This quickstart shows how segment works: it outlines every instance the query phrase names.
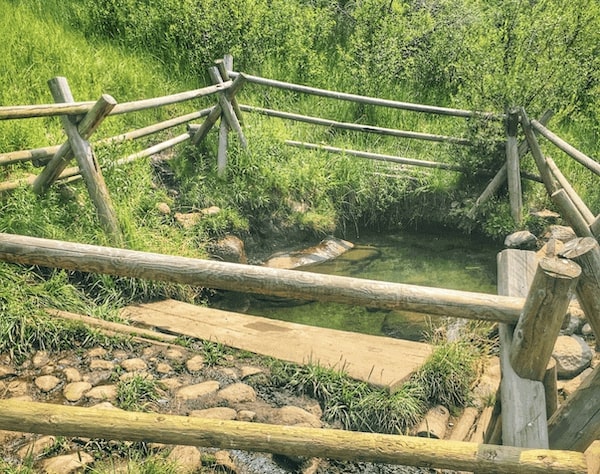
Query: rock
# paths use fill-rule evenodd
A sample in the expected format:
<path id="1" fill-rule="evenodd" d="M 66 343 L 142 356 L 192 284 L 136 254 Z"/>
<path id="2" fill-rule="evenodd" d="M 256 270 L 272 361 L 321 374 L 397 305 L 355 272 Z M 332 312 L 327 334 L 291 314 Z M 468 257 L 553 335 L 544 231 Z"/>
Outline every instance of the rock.
<path id="1" fill-rule="evenodd" d="M 140 358 L 130 358 L 132 359 L 123 360 L 120 364 L 122 368 L 128 372 L 138 372 L 147 370 L 148 366 L 144 360 Z"/>
<path id="2" fill-rule="evenodd" d="M 261 368 L 249 366 L 245 366 L 241 368 L 241 373 L 240 377 L 242 380 L 248 377 L 259 374 L 263 373 L 263 371 Z"/>
<path id="3" fill-rule="evenodd" d="M 237 414 L 236 419 L 239 421 L 252 422 L 256 418 L 256 414 L 254 411 L 248 410 L 240 410 Z"/>
<path id="4" fill-rule="evenodd" d="M 563 249 L 564 245 L 562 241 L 552 238 L 550 238 L 542 247 L 537 253 L 538 259 L 545 258 L 552 258 L 558 256 Z"/>
<path id="5" fill-rule="evenodd" d="M 86 392 L 88 392 L 93 386 L 88 382 L 79 381 L 67 384 L 63 389 L 63 395 L 68 401 L 72 402 L 76 402 L 80 400 Z"/>
<path id="6" fill-rule="evenodd" d="M 156 208 L 159 214 L 164 215 L 169 215 L 171 214 L 171 210 L 168 204 L 164 202 L 159 202 L 161 203 L 157 203 Z"/>
<path id="7" fill-rule="evenodd" d="M 124 382 L 130 381 L 131 380 L 137 377 L 146 380 L 154 380 L 154 376 L 147 372 L 138 371 L 140 372 L 127 372 L 123 374 L 119 377 L 119 381 Z"/>
<path id="8" fill-rule="evenodd" d="M 40 375 L 48 375 L 52 374 L 56 371 L 56 367 L 53 365 L 46 365 L 40 369 Z"/>
<path id="9" fill-rule="evenodd" d="M 109 410 L 122 410 L 111 403 L 107 401 L 104 401 L 91 406 L 94 408 Z"/>
<path id="10" fill-rule="evenodd" d="M 16 380 L 9 382 L 6 391 L 12 398 L 14 398 L 26 395 L 29 391 L 29 385 L 26 381 L 20 380 Z"/>
<path id="11" fill-rule="evenodd" d="M 91 464 L 94 460 L 92 456 L 84 452 L 78 451 L 78 452 L 66 455 L 63 455 L 47 459 L 41 462 L 42 472 L 48 474 L 69 474 L 84 471 L 87 465 Z"/>
<path id="12" fill-rule="evenodd" d="M 209 253 L 212 258 L 227 262 L 247 264 L 247 258 L 243 241 L 237 237 L 232 235 L 229 235 L 208 246 Z"/>
<path id="13" fill-rule="evenodd" d="M 593 371 L 593 369 L 589 367 L 586 369 L 577 376 L 567 381 L 559 381 L 557 385 L 558 388 L 562 393 L 565 397 L 572 395 L 579 387 L 588 375 L 590 375 Z"/>
<path id="14" fill-rule="evenodd" d="M 173 369 L 169 364 L 165 363 L 158 363 L 156 366 L 156 372 L 160 374 L 168 374 L 173 372 Z"/>
<path id="15" fill-rule="evenodd" d="M 225 378 L 228 378 L 234 380 L 238 379 L 238 376 L 236 370 L 232 368 L 228 367 L 226 367 L 219 369 L 219 371 Z"/>
<path id="16" fill-rule="evenodd" d="M 48 364 L 50 360 L 47 351 L 37 351 L 32 360 L 33 367 L 36 368 L 40 368 Z"/>
<path id="17" fill-rule="evenodd" d="M 217 394 L 218 399 L 228 403 L 228 404 L 232 404 L 256 401 L 257 397 L 256 391 L 249 385 L 242 383 L 234 383 L 220 390 Z"/>
<path id="18" fill-rule="evenodd" d="M 60 379 L 52 375 L 45 375 L 36 378 L 34 382 L 37 388 L 43 392 L 48 392 L 54 389 L 61 382 Z"/>
<path id="19" fill-rule="evenodd" d="M 212 216 L 217 214 L 221 212 L 221 210 L 219 207 L 215 206 L 210 206 L 210 207 L 202 209 L 201 212 L 204 216 Z"/>
<path id="20" fill-rule="evenodd" d="M 268 423 L 289 426 L 300 426 L 317 428 L 321 428 L 321 422 L 319 418 L 303 409 L 295 406 L 285 406 L 277 410 L 273 410 L 268 418 Z"/>
<path id="21" fill-rule="evenodd" d="M 167 460 L 177 464 L 177 473 L 190 473 L 199 472 L 202 466 L 201 459 L 201 453 L 195 446 L 175 446 L 167 458 Z"/>
<path id="22" fill-rule="evenodd" d="M 22 447 L 17 451 L 17 455 L 20 459 L 24 459 L 28 457 L 34 459 L 38 457 L 41 453 L 54 445 L 57 439 L 53 436 L 43 436 L 39 438 L 34 440 Z"/>
<path id="23" fill-rule="evenodd" d="M 9 365 L 0 365 L 0 379 L 11 377 L 17 375 L 16 369 L 13 367 Z"/>
<path id="24" fill-rule="evenodd" d="M 565 243 L 578 237 L 571 227 L 564 226 L 560 225 L 551 225 L 545 233 L 543 237 L 545 240 L 554 239 L 558 240 Z"/>
<path id="25" fill-rule="evenodd" d="M 113 374 L 112 370 L 100 370 L 92 372 L 87 374 L 82 377 L 82 381 L 89 382 L 93 386 L 100 385 L 104 384 L 110 380 Z"/>
<path id="26" fill-rule="evenodd" d="M 239 469 L 236 463 L 232 459 L 228 451 L 221 450 L 214 453 L 215 463 L 217 466 L 221 466 L 227 470 L 233 473 L 238 473 Z"/>
<path id="27" fill-rule="evenodd" d="M 590 365 L 592 357 L 592 351 L 585 341 L 579 337 L 574 336 L 558 336 L 552 355 L 556 361 L 557 365 L 557 376 L 562 379 L 575 377 Z"/>
<path id="28" fill-rule="evenodd" d="M 215 407 L 199 410 L 194 410 L 189 413 L 189 417 L 195 417 L 211 419 L 228 420 L 232 420 L 236 419 L 237 415 L 236 410 L 231 408 L 225 407 Z"/>
<path id="29" fill-rule="evenodd" d="M 565 335 L 580 334 L 583 326 L 585 323 L 585 317 L 584 313 L 576 302 L 573 302 L 569 307 L 565 316 L 561 329 L 561 334 Z"/>
<path id="30" fill-rule="evenodd" d="M 516 232 L 507 236 L 504 242 L 504 246 L 507 248 L 520 249 L 526 250 L 535 249 L 537 244 L 537 238 L 530 232 L 525 230 Z"/>
<path id="31" fill-rule="evenodd" d="M 200 355 L 196 355 L 190 359 L 186 362 L 186 367 L 189 372 L 195 372 L 199 371 L 204 367 L 204 363 L 205 361 L 204 357 Z"/>
<path id="32" fill-rule="evenodd" d="M 171 361 L 176 362 L 182 362 L 186 359 L 186 355 L 184 351 L 182 349 L 176 348 L 169 348 L 165 353 L 165 358 L 166 358 Z"/>
<path id="33" fill-rule="evenodd" d="M 165 389 L 173 391 L 177 389 L 183 385 L 179 379 L 175 378 L 166 378 L 160 380 L 160 384 L 165 387 Z"/>
<path id="34" fill-rule="evenodd" d="M 181 225 L 184 229 L 188 229 L 192 227 L 197 224 L 200 220 L 202 218 L 203 214 L 199 212 L 189 213 L 182 213 L 176 212 L 174 215 L 175 221 Z"/>
<path id="35" fill-rule="evenodd" d="M 582 328 L 581 331 L 582 335 L 586 337 L 590 337 L 594 335 L 593 330 L 590 324 L 589 323 L 585 323 Z"/>
<path id="36" fill-rule="evenodd" d="M 353 243 L 333 237 L 329 237 L 322 241 L 316 246 L 305 249 L 300 251 L 288 253 L 279 253 L 275 254 L 266 261 L 263 265 L 274 268 L 290 269 L 334 259 L 354 247 Z"/>
<path id="37" fill-rule="evenodd" d="M 88 398 L 100 400 L 112 400 L 116 399 L 117 393 L 117 389 L 116 385 L 103 385 L 92 388 L 84 395 Z"/>
<path id="38" fill-rule="evenodd" d="M 78 369 L 72 367 L 68 367 L 63 370 L 63 375 L 65 376 L 65 380 L 69 383 L 74 382 L 78 382 L 82 380 L 82 377 Z"/>
<path id="39" fill-rule="evenodd" d="M 109 361 L 101 359 L 92 359 L 89 364 L 90 370 L 107 370 L 111 371 L 114 369 L 115 365 L 116 364 L 111 361 Z"/>
<path id="40" fill-rule="evenodd" d="M 87 357 L 91 359 L 94 358 L 101 358 L 106 356 L 108 352 L 107 350 L 101 347 L 97 347 L 92 349 L 87 352 Z"/>
<path id="41" fill-rule="evenodd" d="M 220 386 L 220 383 L 216 381 L 207 381 L 202 383 L 186 386 L 181 388 L 177 390 L 176 397 L 180 399 L 187 400 L 191 400 L 199 398 L 217 392 Z"/>

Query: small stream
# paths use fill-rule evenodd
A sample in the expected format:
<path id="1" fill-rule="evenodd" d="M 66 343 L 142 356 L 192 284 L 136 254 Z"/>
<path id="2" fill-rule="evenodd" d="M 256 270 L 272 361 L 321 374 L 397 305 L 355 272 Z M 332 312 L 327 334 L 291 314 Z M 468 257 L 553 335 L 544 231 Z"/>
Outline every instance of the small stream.
<path id="1" fill-rule="evenodd" d="M 499 250 L 498 245 L 478 238 L 449 233 L 419 232 L 402 231 L 392 234 L 365 233 L 351 240 L 356 246 L 336 259 L 318 264 L 302 267 L 304 271 L 434 287 L 496 294 L 496 255 Z M 276 319 L 317 326 L 376 335 L 383 335 L 412 340 L 423 340 L 425 336 L 438 321 L 426 315 L 408 312 L 386 311 L 340 304 L 313 302 L 308 303 L 263 297 L 231 294 L 221 299 L 216 305 L 221 308 Z"/>

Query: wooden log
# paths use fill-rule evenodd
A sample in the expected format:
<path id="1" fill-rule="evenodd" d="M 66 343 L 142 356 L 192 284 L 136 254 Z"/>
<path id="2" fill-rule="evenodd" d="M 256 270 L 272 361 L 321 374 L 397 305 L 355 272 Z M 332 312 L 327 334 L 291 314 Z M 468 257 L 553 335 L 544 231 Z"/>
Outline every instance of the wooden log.
<path id="1" fill-rule="evenodd" d="M 414 166 L 447 170 L 460 172 L 464 169 L 459 166 L 446 163 L 427 161 L 400 157 L 396 156 L 373 153 L 322 145 L 286 140 L 285 144 L 290 146 L 312 150 L 316 150 L 325 151 L 330 153 L 341 154 L 380 161 L 383 161 L 402 164 L 410 166 Z"/>
<path id="2" fill-rule="evenodd" d="M 600 246 L 594 237 L 586 237 L 580 238 L 567 242 L 560 253 L 561 256 L 568 258 L 576 262 L 582 268 L 582 273 L 576 288 L 577 297 L 596 338 L 596 350 L 600 350 Z"/>
<path id="3" fill-rule="evenodd" d="M 365 104 L 382 106 L 390 108 L 419 112 L 468 118 L 476 117 L 497 120 L 504 120 L 505 115 L 488 112 L 481 112 L 426 105 L 383 99 L 327 90 L 270 79 L 268 79 L 248 74 L 244 74 L 247 80 L 252 83 L 276 88 L 285 90 L 289 90 L 314 95 Z M 235 78 L 242 73 L 230 71 L 229 75 Z"/>
<path id="4" fill-rule="evenodd" d="M 32 161 L 47 162 L 60 149 L 60 145 L 27 150 L 22 150 L 5 153 L 0 153 L 0 165 L 5 165 L 25 161 Z"/>
<path id="5" fill-rule="evenodd" d="M 62 117 L 63 126 L 68 137 L 71 146 L 92 201 L 96 208 L 101 224 L 113 244 L 121 247 L 124 242 L 123 236 L 107 189 L 99 166 L 90 145 L 80 134 L 76 125 L 67 117 Z M 54 97 L 60 101 L 69 101 L 72 97 L 67 81 L 64 77 L 57 77 L 49 80 L 49 86 Z M 82 121 L 82 128 L 93 131 L 99 122 L 96 118 L 86 116 Z"/>
<path id="6" fill-rule="evenodd" d="M 598 215 L 590 226 L 590 231 L 592 232 L 593 236 L 597 238 L 597 239 L 600 238 L 600 215 Z"/>
<path id="7" fill-rule="evenodd" d="M 386 309 L 400 309 L 447 317 L 455 317 L 512 323 L 516 323 L 524 303 L 524 299 L 478 293 L 425 287 L 419 286 L 271 268 L 142 252 L 0 233 L 0 259 L 9 262 L 134 277 L 244 292 L 249 292 L 310 300 L 330 301 Z"/>
<path id="8" fill-rule="evenodd" d="M 58 104 L 47 104 L 16 106 L 8 106 L 0 107 L 0 120 L 69 115 L 79 115 L 89 113 L 95 103 L 89 102 L 78 102 Z M 111 115 L 134 112 L 148 109 L 182 102 L 214 94 L 228 89 L 233 85 L 231 81 L 227 81 L 222 84 L 209 86 L 203 88 L 160 97 L 122 103 L 117 105 L 112 111 Z"/>
<path id="9" fill-rule="evenodd" d="M 386 136 L 390 136 L 402 138 L 417 139 L 426 141 L 450 143 L 464 145 L 471 145 L 470 140 L 463 138 L 400 130 L 380 127 L 363 124 L 340 122 L 333 120 L 285 112 L 253 106 L 241 105 L 241 111 L 253 112 L 272 117 L 274 117 L 333 128 L 370 133 Z"/>
<path id="10" fill-rule="evenodd" d="M 561 150 L 594 173 L 600 176 L 600 163 L 589 157 L 559 137 L 548 129 L 542 124 L 533 119 L 530 124 L 535 130 L 547 139 Z"/>
<path id="11" fill-rule="evenodd" d="M 589 225 L 569 196 L 565 190 L 561 188 L 551 194 L 551 198 L 558 208 L 561 214 L 569 223 L 575 232 L 580 237 L 591 237 L 593 236 Z"/>
<path id="12" fill-rule="evenodd" d="M 557 188 L 553 178 L 533 130 L 531 123 L 525 110 L 521 107 L 520 112 L 521 124 L 525 134 L 528 144 L 530 150 L 548 193 L 548 194 L 552 194 Z"/>
<path id="13" fill-rule="evenodd" d="M 219 103 L 221 110 L 221 119 L 225 118 L 226 121 L 230 128 L 236 132 L 243 148 L 247 148 L 247 143 L 240 124 L 234 110 L 230 100 L 225 94 L 219 94 Z M 212 66 L 209 70 L 209 75 L 215 84 L 222 84 L 223 80 L 219 73 L 218 68 Z"/>
<path id="14" fill-rule="evenodd" d="M 450 415 L 448 409 L 443 406 L 439 405 L 430 409 L 426 414 L 415 430 L 416 436 L 437 439 L 444 439 Z"/>
<path id="15" fill-rule="evenodd" d="M 212 127 L 214 125 L 221 115 L 221 108 L 218 103 L 211 111 L 196 134 L 192 138 L 192 142 L 194 145 L 198 145 L 208 133 Z M 246 81 L 246 76 L 240 73 L 233 82 L 232 86 L 226 91 L 226 97 L 228 100 L 232 100 L 237 92 L 241 89 Z"/>
<path id="16" fill-rule="evenodd" d="M 600 440 L 595 440 L 590 446 L 584 453 L 586 457 L 587 463 L 588 474 L 600 474 Z"/>
<path id="17" fill-rule="evenodd" d="M 546 402 L 546 413 L 548 419 L 555 413 L 558 408 L 558 398 L 557 375 L 557 367 L 555 359 L 551 357 L 546 369 L 542 382 L 544 387 Z"/>
<path id="18" fill-rule="evenodd" d="M 224 177 L 226 170 L 228 158 L 227 156 L 228 148 L 228 138 L 229 126 L 225 120 L 221 120 L 219 131 L 218 140 L 217 165 L 217 173 L 218 177 Z"/>
<path id="19" fill-rule="evenodd" d="M 594 370 L 592 374 L 587 377 L 577 391 L 572 395 L 565 402 L 551 418 L 548 423 L 550 447 L 554 449 L 566 449 L 583 452 L 596 440 L 600 438 L 600 364 Z"/>
<path id="20" fill-rule="evenodd" d="M 478 198 L 474 205 L 469 212 L 468 216 L 473 219 L 479 206 L 480 206 L 489 200 L 493 195 L 497 193 L 507 177 L 507 166 L 505 162 L 503 165 Z M 526 139 L 519 144 L 519 159 L 522 159 L 526 155 L 529 150 L 529 146 Z M 552 110 L 546 110 L 540 118 L 540 123 L 546 124 L 550 120 L 554 113 Z"/>
<path id="21" fill-rule="evenodd" d="M 569 305 L 571 295 L 574 290 L 581 272 L 580 266 L 570 260 L 554 258 L 544 258 L 539 261 L 536 273 L 527 296 L 525 305 L 515 329 L 510 350 L 510 360 L 512 367 L 520 377 L 532 380 L 542 381 Z"/>
<path id="22" fill-rule="evenodd" d="M 587 469 L 584 453 L 561 451 L 533 450 L 395 435 L 355 432 L 339 430 L 273 425 L 236 421 L 214 420 L 164 414 L 132 412 L 18 401 L 9 399 L 0 401 L 0 429 L 13 430 L 70 437 L 86 437 L 162 443 L 167 444 L 215 447 L 273 453 L 296 456 L 320 457 L 352 461 L 367 461 L 379 463 L 473 470 L 489 473 L 554 473 L 585 474 Z"/>
<path id="23" fill-rule="evenodd" d="M 500 356 L 502 372 L 501 393 L 502 419 L 502 440 L 505 445 L 534 448 L 548 448 L 548 437 L 546 419 L 544 386 L 541 382 L 524 379 L 518 376 L 512 367 L 510 360 L 510 351 L 514 329 L 511 324 L 499 324 Z M 498 253 L 498 293 L 502 295 L 527 295 L 536 272 L 537 260 L 535 252 L 508 249 Z"/>
<path id="24" fill-rule="evenodd" d="M 594 221 L 595 217 L 568 181 L 551 157 L 546 157 L 547 163 L 553 175 L 561 186 L 565 191 L 588 225 L 591 225 Z"/>
<path id="25" fill-rule="evenodd" d="M 475 424 L 475 421 L 479 415 L 479 410 L 474 407 L 468 407 L 463 410 L 463 412 L 458 420 L 455 424 L 450 436 L 449 439 L 455 441 L 464 441 L 468 436 L 471 430 Z"/>
<path id="26" fill-rule="evenodd" d="M 229 55 L 225 55 L 223 59 L 215 61 L 215 64 L 223 80 L 227 81 L 231 80 L 229 74 L 229 72 L 233 70 L 233 56 Z M 241 112 L 240 106 L 238 102 L 236 97 L 231 98 L 231 103 L 235 113 L 240 125 L 244 126 L 243 120 L 243 116 Z"/>
<path id="27" fill-rule="evenodd" d="M 510 206 L 513 219 L 517 225 L 522 221 L 522 196 L 519 157 L 517 136 L 518 114 L 518 110 L 514 109 L 509 111 L 506 125 L 507 131 L 506 153 L 507 175 Z"/>
<path id="28" fill-rule="evenodd" d="M 62 116 L 63 123 L 63 127 L 69 127 L 72 133 L 77 133 L 81 139 L 86 140 L 90 137 L 104 119 L 116 105 L 116 101 L 109 95 L 102 95 L 77 127 L 66 116 Z M 33 188 L 36 193 L 40 194 L 46 191 L 58 177 L 67 166 L 74 155 L 73 144 L 70 139 L 63 144 L 38 176 L 33 183 Z M 62 101 L 73 102 L 73 97 L 67 87 L 63 95 L 57 90 L 55 100 Z"/>
<path id="29" fill-rule="evenodd" d="M 189 133 L 185 133 L 175 137 L 152 146 L 123 158 L 119 159 L 115 161 L 115 165 L 119 166 L 130 163 L 139 159 L 153 155 L 159 153 L 176 145 L 185 142 L 191 138 Z"/>
<path id="30" fill-rule="evenodd" d="M 490 406 L 485 406 L 482 411 L 477 422 L 476 429 L 471 437 L 470 441 L 481 445 L 484 441 L 493 418 L 494 407 Z"/>

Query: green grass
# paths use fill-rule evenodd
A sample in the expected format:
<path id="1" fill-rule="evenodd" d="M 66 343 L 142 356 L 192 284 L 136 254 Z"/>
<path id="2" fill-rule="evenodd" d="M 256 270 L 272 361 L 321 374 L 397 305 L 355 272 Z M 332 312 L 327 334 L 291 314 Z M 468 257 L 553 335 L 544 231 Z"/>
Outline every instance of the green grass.
<path id="1" fill-rule="evenodd" d="M 117 385 L 117 394 L 116 401 L 119 408 L 130 411 L 155 411 L 156 403 L 160 398 L 164 394 L 160 387 L 160 382 L 142 375 L 136 375 L 124 381 L 120 381 Z"/>

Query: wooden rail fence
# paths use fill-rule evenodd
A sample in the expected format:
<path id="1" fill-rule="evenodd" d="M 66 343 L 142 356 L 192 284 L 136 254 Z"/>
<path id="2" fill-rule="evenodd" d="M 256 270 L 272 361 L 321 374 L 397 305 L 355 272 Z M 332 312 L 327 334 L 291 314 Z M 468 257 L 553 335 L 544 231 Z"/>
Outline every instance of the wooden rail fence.
<path id="1" fill-rule="evenodd" d="M 597 472 L 598 454 L 592 443 L 600 436 L 600 367 L 596 368 L 580 389 L 562 406 L 557 408 L 555 375 L 548 362 L 572 293 L 576 293 L 598 342 L 600 335 L 600 218 L 590 211 L 553 160 L 543 154 L 537 134 L 599 176 L 600 165 L 546 128 L 551 112 L 531 121 L 523 108 L 510 109 L 503 114 L 477 112 L 378 99 L 286 83 L 233 71 L 232 57 L 227 56 L 210 69 L 212 86 L 163 97 L 120 104 L 106 94 L 95 102 L 75 102 L 65 78 L 55 78 L 48 82 L 56 104 L 0 107 L 0 120 L 60 116 L 68 139 L 63 145 L 0 154 L 0 165 L 29 161 L 44 167 L 39 176 L 0 185 L 4 192 L 27 183 L 41 194 L 57 180 L 83 178 L 103 225 L 114 246 L 109 248 L 0 233 L 0 261 L 157 280 L 270 295 L 420 312 L 437 316 L 500 322 L 502 378 L 501 391 L 501 417 L 487 434 L 488 442 L 500 435 L 505 446 L 415 439 L 397 436 L 292 428 L 234 422 L 217 422 L 161 415 L 122 413 L 112 414 L 110 419 L 92 409 L 0 401 L 0 428 L 73 436 L 100 436 L 225 447 L 355 460 L 363 460 L 485 472 Z M 461 118 L 481 118 L 503 121 L 506 127 L 506 162 L 476 201 L 472 213 L 507 181 L 512 214 L 516 222 L 522 221 L 521 179 L 528 176 L 521 172 L 520 160 L 530 151 L 541 176 L 532 178 L 540 181 L 579 237 L 565 246 L 560 256 L 538 260 L 530 252 L 504 251 L 499 256 L 499 295 L 489 295 L 178 257 L 125 250 L 123 238 L 99 164 L 89 141 L 104 119 L 116 114 L 143 110 L 217 94 L 216 105 L 103 140 L 99 144 L 133 140 L 187 123 L 187 132 L 114 162 L 119 165 L 159 152 L 188 140 L 198 145 L 219 119 L 217 169 L 222 176 L 227 166 L 228 133 L 233 130 L 242 146 L 249 146 L 243 132 L 242 112 L 359 132 L 465 146 L 471 145 L 465 138 L 350 123 L 239 104 L 237 94 L 245 83 L 389 108 Z M 459 165 L 399 157 L 288 140 L 290 146 L 417 166 L 460 172 Z M 78 166 L 66 168 L 73 157 Z M 518 143 L 519 129 L 526 139 Z M 204 117 L 201 125 L 190 123 Z"/>

